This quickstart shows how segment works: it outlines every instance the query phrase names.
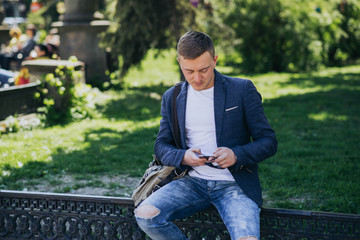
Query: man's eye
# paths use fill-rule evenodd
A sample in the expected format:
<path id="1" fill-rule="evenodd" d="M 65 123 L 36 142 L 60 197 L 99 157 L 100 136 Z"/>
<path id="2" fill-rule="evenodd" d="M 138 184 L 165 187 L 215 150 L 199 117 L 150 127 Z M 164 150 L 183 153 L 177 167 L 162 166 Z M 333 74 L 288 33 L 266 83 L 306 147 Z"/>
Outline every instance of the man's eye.
<path id="1" fill-rule="evenodd" d="M 195 71 L 192 71 L 188 70 L 187 73 L 189 74 L 191 74 Z"/>
<path id="2" fill-rule="evenodd" d="M 208 71 L 208 67 L 207 69 L 203 69 L 199 72 L 203 73 L 206 73 Z"/>

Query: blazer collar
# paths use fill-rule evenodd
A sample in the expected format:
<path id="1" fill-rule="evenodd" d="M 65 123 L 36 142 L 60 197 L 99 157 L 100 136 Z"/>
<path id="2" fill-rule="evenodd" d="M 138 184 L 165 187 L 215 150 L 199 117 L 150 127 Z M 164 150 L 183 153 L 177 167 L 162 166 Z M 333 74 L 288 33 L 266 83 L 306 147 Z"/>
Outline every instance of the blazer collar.
<path id="1" fill-rule="evenodd" d="M 177 98 L 177 111 L 179 127 L 180 131 L 181 141 L 181 145 L 184 147 L 186 147 L 185 128 L 185 121 L 186 105 L 186 101 L 188 84 L 185 80 L 185 83 L 181 85 L 181 90 Z"/>
<path id="2" fill-rule="evenodd" d="M 223 135 L 221 133 L 222 129 L 222 125 L 223 115 L 225 111 L 225 104 L 226 94 L 225 81 L 224 76 L 215 70 L 215 74 L 214 93 L 214 106 L 215 122 L 216 136 L 217 144 L 219 147 L 221 142 L 219 138 Z"/>

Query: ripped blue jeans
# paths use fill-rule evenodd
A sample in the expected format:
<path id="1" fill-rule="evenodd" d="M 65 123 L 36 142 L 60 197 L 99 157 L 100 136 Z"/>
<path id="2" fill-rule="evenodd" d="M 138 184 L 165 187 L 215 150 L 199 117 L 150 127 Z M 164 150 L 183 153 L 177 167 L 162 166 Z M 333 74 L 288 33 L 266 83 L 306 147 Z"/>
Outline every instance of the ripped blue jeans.
<path id="1" fill-rule="evenodd" d="M 144 218 L 137 216 L 137 210 L 135 210 L 136 219 L 139 226 L 151 239 L 158 240 L 183 240 L 187 239 L 186 237 L 176 225 L 171 222 L 171 220 L 184 218 L 214 205 L 218 211 L 230 235 L 232 240 L 252 236 L 260 240 L 260 209 L 257 204 L 246 196 L 236 182 L 228 181 L 213 181 L 187 176 L 171 182 L 148 197 L 139 207 L 145 205 L 152 205 L 158 210 L 158 214 L 150 218 Z"/>

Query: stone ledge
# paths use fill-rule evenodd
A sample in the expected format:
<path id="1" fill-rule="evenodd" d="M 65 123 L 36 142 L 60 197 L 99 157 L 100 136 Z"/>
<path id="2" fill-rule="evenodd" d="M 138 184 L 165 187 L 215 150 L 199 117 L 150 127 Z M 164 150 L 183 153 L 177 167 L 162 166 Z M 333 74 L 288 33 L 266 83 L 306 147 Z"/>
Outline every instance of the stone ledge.
<path id="1" fill-rule="evenodd" d="M 22 62 L 22 67 L 25 67 L 29 69 L 30 77 L 30 82 L 34 82 L 38 80 L 41 80 L 45 74 L 51 73 L 55 73 L 55 69 L 60 66 L 68 67 L 72 67 L 77 71 L 81 71 L 82 73 L 82 77 L 76 81 L 85 82 L 85 63 L 84 63 L 80 61 L 75 62 L 67 60 L 42 59 L 37 59 L 35 60 L 27 60 Z"/>
<path id="2" fill-rule="evenodd" d="M 22 85 L 17 86 L 13 86 L 6 88 L 0 88 L 0 119 L 4 119 L 9 116 L 17 114 L 19 115 L 23 114 L 27 114 L 37 112 L 38 107 L 43 106 L 40 102 L 33 97 L 36 92 L 39 84 L 34 82 L 35 83 L 30 83 Z"/>

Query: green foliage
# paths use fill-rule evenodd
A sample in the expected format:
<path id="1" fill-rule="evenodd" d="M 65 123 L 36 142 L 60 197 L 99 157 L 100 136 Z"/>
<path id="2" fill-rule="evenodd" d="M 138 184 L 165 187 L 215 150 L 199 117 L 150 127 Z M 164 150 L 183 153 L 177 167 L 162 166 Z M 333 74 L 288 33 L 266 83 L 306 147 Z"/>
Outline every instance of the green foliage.
<path id="1" fill-rule="evenodd" d="M 61 123 L 66 123 L 75 120 L 85 119 L 92 116 L 96 113 L 95 108 L 94 97 L 99 91 L 91 88 L 91 86 L 85 84 L 77 81 L 81 78 L 81 72 L 76 70 L 71 66 L 60 66 L 55 70 L 55 74 L 51 73 L 47 74 L 42 82 L 36 97 L 42 99 L 44 106 L 39 110 L 44 113 L 46 120 L 46 124 L 51 125 Z M 68 60 L 76 62 L 78 60 L 74 57 L 72 57 Z"/>
<path id="2" fill-rule="evenodd" d="M 47 31 L 51 29 L 51 24 L 56 21 L 58 21 L 59 14 L 56 9 L 56 4 L 60 1 L 54 0 L 42 0 L 44 1 L 40 1 L 43 5 L 42 9 L 41 7 L 37 12 L 29 12 L 27 15 L 27 24 L 30 23 L 34 24 L 38 29 L 42 29 L 46 31 Z"/>
<path id="3" fill-rule="evenodd" d="M 259 164 L 259 175 L 263 189 L 265 207 L 279 207 L 296 209 L 351 213 L 360 214 L 359 184 L 354 184 L 354 179 L 359 179 L 360 171 L 353 171 L 360 168 L 358 157 L 358 140 L 360 136 L 360 110 L 358 106 L 360 94 L 360 66 L 350 66 L 341 68 L 329 68 L 322 71 L 298 74 L 283 73 L 279 74 L 274 73 L 240 76 L 252 79 L 263 96 L 264 109 L 269 120 L 277 135 L 279 146 L 277 154 Z M 122 174 L 140 177 L 149 163 L 160 120 L 161 94 L 174 83 L 168 81 L 178 72 L 174 61 L 172 73 L 164 74 L 161 85 L 155 74 L 163 67 L 161 58 L 146 58 L 145 64 L 153 62 L 149 67 L 129 73 L 124 80 L 130 88 L 122 91 L 109 91 L 105 93 L 107 101 L 101 107 L 102 116 L 89 120 L 85 119 L 63 126 L 53 126 L 48 128 L 3 135 L 0 142 L 0 185 L 2 189 L 31 189 L 33 180 L 40 182 L 44 185 L 51 180 L 54 188 L 61 192 L 82 187 L 79 182 L 73 187 L 69 184 L 62 190 L 54 180 L 69 176 L 79 179 L 88 179 L 86 186 L 101 186 L 101 182 L 90 184 L 98 176 L 104 176 L 115 179 Z M 103 188 L 112 189 L 111 185 L 105 184 Z M 171 54 L 168 63 L 175 57 Z"/>
<path id="4" fill-rule="evenodd" d="M 211 0 L 203 2 L 201 9 L 197 13 L 197 21 L 203 30 L 211 35 L 221 53 L 226 56 L 219 59 L 219 64 L 236 66 L 246 72 L 293 71 L 304 71 L 315 69 L 322 64 L 331 65 L 340 65 L 359 58 L 360 21 L 360 3 L 356 1 L 319 0 L 315 1 L 305 0 L 225 0 Z"/>
<path id="5" fill-rule="evenodd" d="M 220 63 L 237 66 L 248 72 L 260 72 L 292 70 L 293 71 L 316 67 L 316 61 L 311 61 L 317 57 L 315 52 L 311 51 L 309 47 L 313 42 L 312 32 L 307 29 L 310 25 L 306 23 L 309 9 L 298 1 L 289 1 L 273 0 L 269 1 L 255 0 L 232 0 L 224 1 L 213 0 L 213 11 L 210 16 L 221 16 L 219 21 L 228 27 L 228 36 L 233 36 L 230 40 L 235 51 L 225 51 L 226 57 Z M 207 28 L 212 36 L 217 29 Z M 218 43 L 222 39 L 221 35 L 215 33 Z"/>
<path id="6" fill-rule="evenodd" d="M 113 24 L 105 35 L 103 41 L 103 46 L 107 48 L 116 59 L 120 56 L 121 76 L 124 76 L 131 66 L 139 64 L 150 48 L 159 49 L 164 49 L 175 46 L 177 40 L 182 33 L 183 29 L 188 28 L 191 26 L 194 13 L 189 2 L 181 0 L 148 0 L 150 1 L 134 0 L 130 1 L 126 0 L 117 0 L 110 4 L 108 8 L 110 18 L 115 22 Z"/>
<path id="7" fill-rule="evenodd" d="M 360 58 L 360 17 L 359 19 L 360 11 L 360 3 L 357 1 L 337 1 L 333 0 L 329 2 L 320 1 L 319 5 L 319 9 L 323 10 L 319 14 L 319 22 L 317 29 L 318 36 L 323 45 L 325 57 L 324 62 L 328 65 L 343 65 L 359 58 Z"/>

